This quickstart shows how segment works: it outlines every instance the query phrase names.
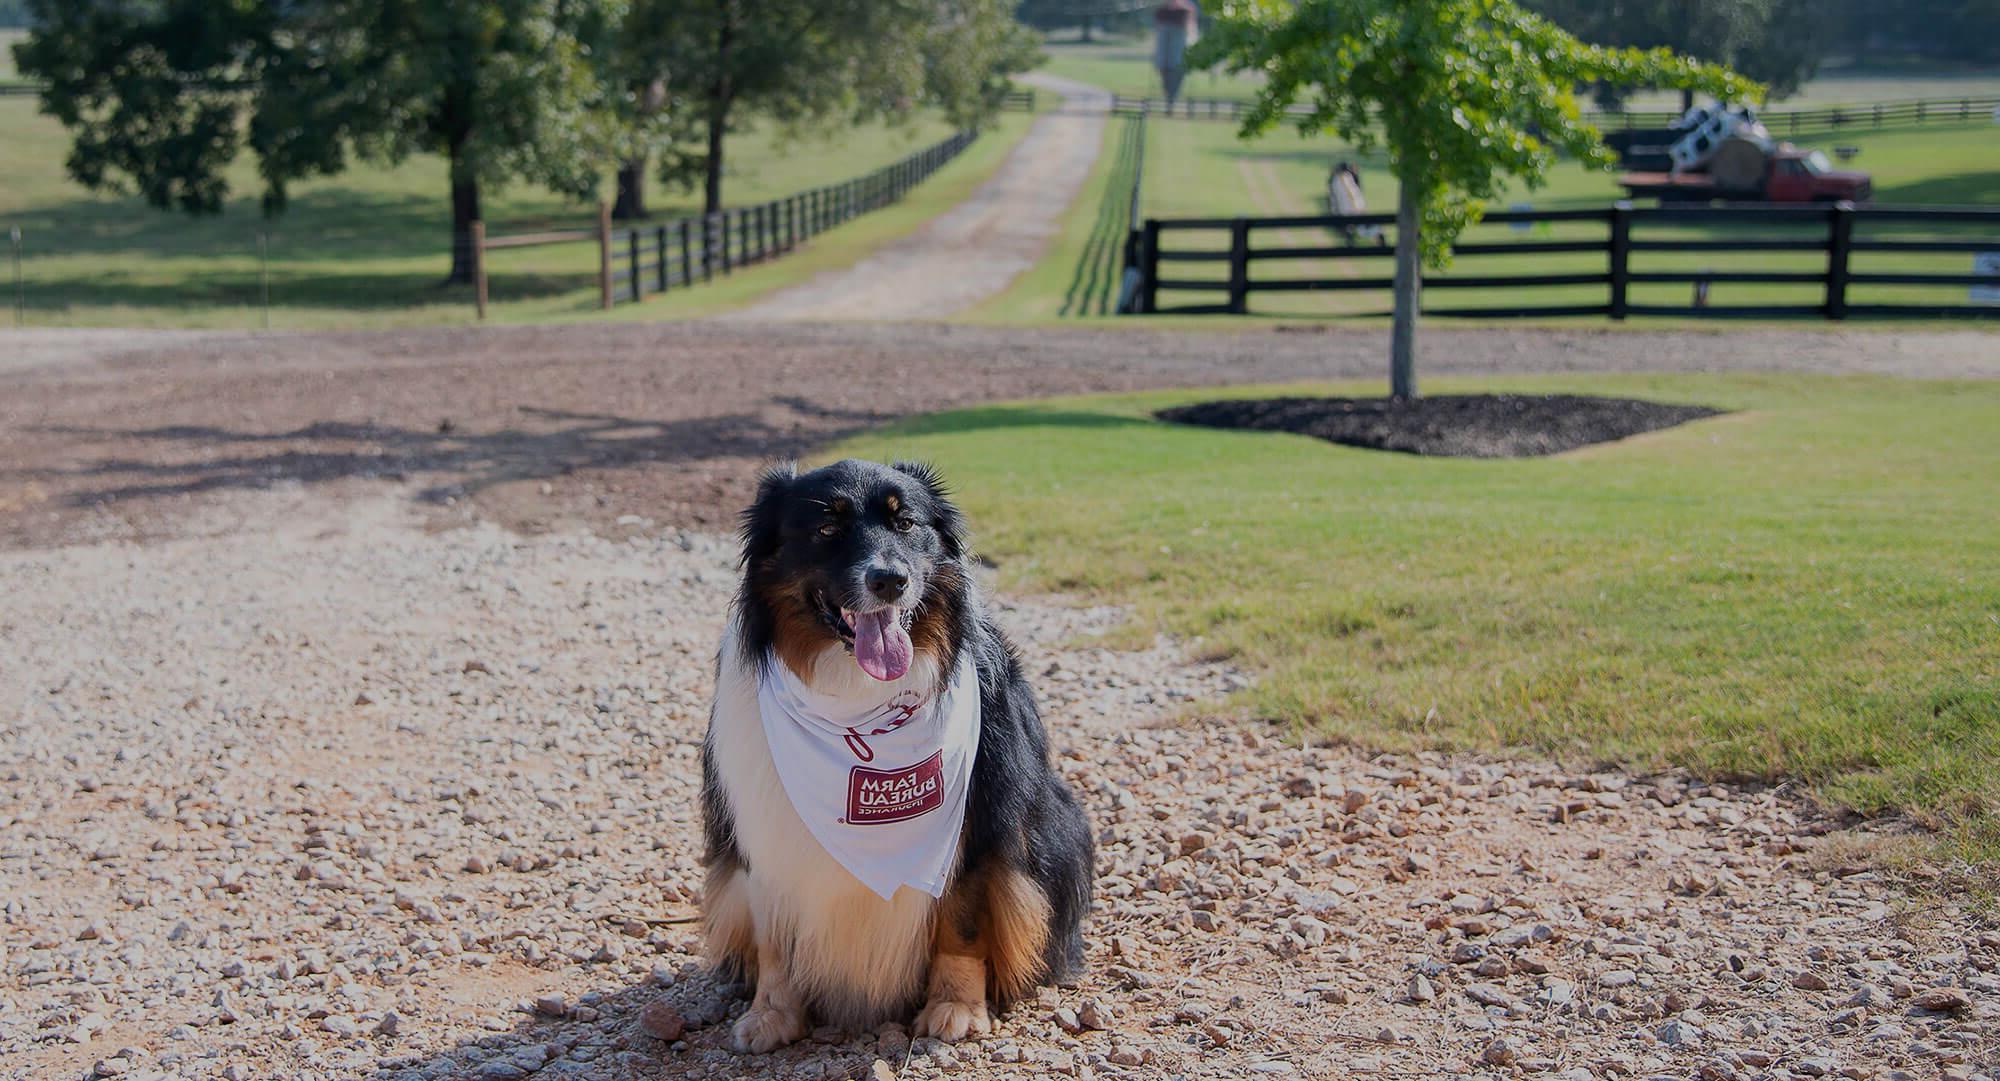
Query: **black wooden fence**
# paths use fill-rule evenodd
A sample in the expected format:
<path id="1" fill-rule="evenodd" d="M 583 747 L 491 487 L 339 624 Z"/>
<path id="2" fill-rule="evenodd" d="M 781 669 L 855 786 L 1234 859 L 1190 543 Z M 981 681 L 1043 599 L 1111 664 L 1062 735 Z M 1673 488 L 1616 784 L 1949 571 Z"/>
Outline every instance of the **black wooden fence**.
<path id="1" fill-rule="evenodd" d="M 975 132 L 960 132 L 869 174 L 756 205 L 636 227 L 614 227 L 604 207 L 596 230 L 575 230 L 487 237 L 477 232 L 478 308 L 483 319 L 486 307 L 485 255 L 488 251 L 595 240 L 599 248 L 598 288 L 603 309 L 712 280 L 735 269 L 784 255 L 809 238 L 870 211 L 899 201 L 907 192 L 960 154 L 977 137 Z"/>
<path id="2" fill-rule="evenodd" d="M 729 274 L 734 268 L 761 262 L 789 252 L 805 240 L 860 215 L 901 200 L 905 194 L 963 151 L 976 138 L 973 132 L 961 132 L 869 174 L 753 206 L 646 227 L 615 230 L 611 242 L 609 284 L 605 305 L 641 301 L 650 293 L 712 280 L 716 273 Z"/>
<path id="3" fill-rule="evenodd" d="M 1538 262 L 1567 253 L 1602 254 L 1603 264 L 1569 257 L 1539 273 L 1449 273 L 1423 279 L 1424 295 L 1470 289 L 1506 295 L 1506 302 L 1423 309 L 1427 315 L 1484 318 L 1579 316 L 1675 316 L 1796 318 L 2000 316 L 2000 304 L 1974 301 L 1971 290 L 1980 286 L 2000 298 L 2000 208 L 1856 207 L 1846 204 L 1801 207 L 1745 206 L 1638 208 L 1623 204 L 1603 209 L 1504 212 L 1487 215 L 1483 223 L 1545 231 L 1547 236 L 1457 244 L 1455 266 L 1493 256 L 1534 256 Z M 1356 260 L 1390 268 L 1395 246 L 1335 244 L 1335 235 L 1356 226 L 1393 227 L 1394 215 L 1377 215 L 1146 220 L 1131 244 L 1138 282 L 1129 310 L 1142 313 L 1249 314 L 1251 294 L 1393 289 L 1392 276 L 1268 277 L 1252 270 L 1305 261 Z M 1709 291 L 1717 285 L 1789 286 L 1787 301 L 1708 305 Z M 1959 255 L 1971 267 L 1974 253 L 1992 253 L 1993 273 L 1911 269 L 1910 255 Z M 1689 285 L 1688 303 L 1664 303 L 1635 296 L 1635 286 Z M 1815 253 L 1825 261 L 1805 270 L 1798 254 L 1785 256 L 1788 266 L 1756 266 L 1759 254 Z M 1654 253 L 1703 253 L 1729 268 L 1690 267 Z M 1925 287 L 1919 299 L 1905 298 L 1918 290 L 1896 289 L 1890 299 L 1855 297 L 1856 287 Z M 1324 243 L 1258 243 L 1276 230 L 1295 238 L 1304 229 Z M 1161 295 L 1191 293 L 1213 299 L 1162 305 Z M 1961 290 L 1957 302 L 1942 303 L 1937 287 Z M 1536 290 L 1555 290 L 1554 302 L 1534 303 Z M 1808 289 L 1818 298 L 1807 304 L 1795 294 Z M 1226 278 L 1202 270 L 1225 265 Z M 1895 255 L 1872 267 L 1877 252 Z"/>
<path id="4" fill-rule="evenodd" d="M 1970 121 L 1990 118 L 2000 106 L 2000 96 L 1963 96 L 1759 111 L 1759 118 L 1772 133 L 1779 135 Z M 1181 98 L 1170 105 L 1164 99 L 1112 96 L 1113 114 L 1237 121 L 1251 108 L 1249 102 L 1227 99 Z M 1682 116 L 1681 110 L 1637 110 L 1609 112 L 1587 111 L 1584 118 L 1603 131 L 1666 128 Z M 1295 105 L 1287 110 L 1289 116 L 1310 113 L 1309 106 Z"/>

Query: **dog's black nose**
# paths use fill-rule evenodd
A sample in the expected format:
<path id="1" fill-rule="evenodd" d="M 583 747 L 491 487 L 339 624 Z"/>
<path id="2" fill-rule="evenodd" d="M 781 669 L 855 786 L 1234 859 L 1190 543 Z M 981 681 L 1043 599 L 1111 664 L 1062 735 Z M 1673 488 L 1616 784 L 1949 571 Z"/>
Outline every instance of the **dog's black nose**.
<path id="1" fill-rule="evenodd" d="M 866 586 L 873 595 L 884 601 L 892 602 L 900 598 L 908 586 L 908 575 L 900 571 L 888 568 L 877 567 L 869 569 L 865 576 Z"/>

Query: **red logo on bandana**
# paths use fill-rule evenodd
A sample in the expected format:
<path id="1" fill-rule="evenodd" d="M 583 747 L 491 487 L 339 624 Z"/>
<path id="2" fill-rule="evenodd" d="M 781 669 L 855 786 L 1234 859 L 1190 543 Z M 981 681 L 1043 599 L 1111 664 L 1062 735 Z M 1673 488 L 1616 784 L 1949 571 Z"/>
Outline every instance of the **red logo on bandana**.
<path id="1" fill-rule="evenodd" d="M 855 825 L 887 824 L 914 818 L 944 806 L 941 750 L 921 762 L 897 770 L 877 770 L 859 766 L 851 767 L 848 792 L 846 822 Z"/>

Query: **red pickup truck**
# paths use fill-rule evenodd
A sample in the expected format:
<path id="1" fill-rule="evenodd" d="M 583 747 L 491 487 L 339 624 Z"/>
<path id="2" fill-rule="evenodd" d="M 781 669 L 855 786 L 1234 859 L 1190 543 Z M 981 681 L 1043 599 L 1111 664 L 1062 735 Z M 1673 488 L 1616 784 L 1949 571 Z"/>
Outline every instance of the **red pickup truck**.
<path id="1" fill-rule="evenodd" d="M 1872 196 L 1872 178 L 1866 173 L 1835 170 L 1822 151 L 1804 150 L 1786 144 L 1775 148 L 1764 156 L 1761 172 L 1736 167 L 1727 183 L 1713 171 L 1680 173 L 1646 172 L 1623 174 L 1618 181 L 1634 198 L 1657 197 L 1663 202 L 1704 202 L 1716 199 L 1792 203 L 1848 201 L 1862 203 Z"/>

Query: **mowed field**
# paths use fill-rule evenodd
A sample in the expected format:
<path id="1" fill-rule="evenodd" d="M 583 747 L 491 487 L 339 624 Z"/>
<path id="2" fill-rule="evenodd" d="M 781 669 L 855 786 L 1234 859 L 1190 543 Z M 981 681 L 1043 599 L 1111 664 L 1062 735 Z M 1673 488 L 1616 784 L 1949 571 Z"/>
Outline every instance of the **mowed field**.
<path id="1" fill-rule="evenodd" d="M 1352 741 L 1368 747 L 1518 749 L 1645 771 L 1679 765 L 1704 776 L 1800 783 L 1831 807 L 1915 816 L 1983 859 L 2000 855 L 2000 550 L 1991 543 L 2000 515 L 1990 464 L 2000 453 L 2000 386 L 1985 382 L 1742 375 L 1537 377 L 1431 382 L 1426 391 L 1594 392 L 1723 408 L 1726 416 L 1546 459 L 1438 460 L 1341 447 L 1301 436 L 1192 429 L 1153 421 L 1154 410 L 1219 394 L 1191 391 L 1045 401 L 944 413 L 848 442 L 827 455 L 913 456 L 937 463 L 961 492 L 1007 587 L 1136 606 L 1133 643 L 1167 630 L 1261 674 L 1237 705 L 1304 738 Z M 1381 394 L 1375 383 L 1230 389 L 1226 397 L 1300 393 Z"/>
<path id="2" fill-rule="evenodd" d="M 1903 99 L 2000 94 L 2000 69 L 1981 67 L 1941 69 L 1935 66 L 1900 63 L 1853 65 L 1835 63 L 1826 66 L 1797 93 L 1772 105 L 1776 107 L 1801 107 Z M 1160 81 L 1152 65 L 1151 36 L 1122 36 L 1082 43 L 1069 31 L 1045 42 L 1046 70 L 1132 97 L 1161 97 Z M 1254 74 L 1199 71 L 1187 75 L 1181 92 L 1185 97 L 1251 101 L 1263 80 Z M 1631 98 L 1630 108 L 1678 108 L 1679 92 L 1643 92 Z"/>
<path id="3" fill-rule="evenodd" d="M 246 155 L 230 172 L 233 196 L 221 215 L 200 218 L 152 209 L 136 197 L 90 192 L 73 182 L 63 169 L 70 137 L 28 97 L 7 97 L 0 107 L 0 232 L 13 225 L 22 229 L 24 321 L 29 325 L 259 327 L 267 272 L 271 326 L 296 328 L 417 325 L 473 319 L 471 289 L 441 285 L 449 265 L 450 232 L 445 163 L 421 156 L 392 167 L 360 163 L 341 176 L 296 184 L 288 211 L 272 220 L 260 216 L 254 164 Z M 732 140 L 726 192 L 730 205 L 747 205 L 869 172 L 950 134 L 942 118 L 924 115 L 905 125 L 876 125 L 797 137 L 763 128 Z M 697 291 L 696 307 L 719 308 L 835 265 L 849 265 L 874 246 L 913 228 L 958 200 L 997 166 L 1028 126 L 1029 116 L 1010 115 L 901 205 L 860 218 L 819 238 L 806 253 L 733 276 L 727 284 Z M 583 318 L 594 312 L 595 245 L 581 244 L 497 252 L 490 263 L 497 319 L 520 321 Z M 532 185 L 518 184 L 482 193 L 490 234 L 589 227 L 595 210 Z M 653 183 L 648 194 L 655 221 L 698 210 L 697 195 Z M 688 301 L 630 309 L 625 317 L 668 317 L 690 310 Z"/>

